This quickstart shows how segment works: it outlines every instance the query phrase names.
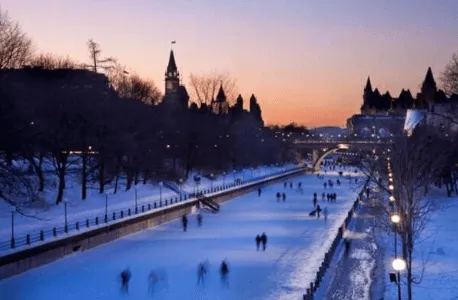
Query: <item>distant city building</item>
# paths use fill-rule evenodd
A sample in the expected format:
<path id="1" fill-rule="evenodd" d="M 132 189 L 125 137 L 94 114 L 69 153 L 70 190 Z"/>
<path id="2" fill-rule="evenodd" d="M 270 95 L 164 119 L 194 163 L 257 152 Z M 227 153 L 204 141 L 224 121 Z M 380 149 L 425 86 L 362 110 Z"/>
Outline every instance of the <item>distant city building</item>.
<path id="1" fill-rule="evenodd" d="M 243 99 L 241 95 L 238 96 L 235 104 L 231 107 L 228 99 L 223 87 L 222 82 L 219 88 L 215 99 L 213 99 L 209 105 L 204 103 L 199 106 L 195 103 L 189 103 L 190 98 L 185 87 L 181 83 L 180 74 L 178 70 L 173 50 L 171 50 L 168 63 L 165 74 L 165 93 L 161 105 L 171 109 L 190 109 L 191 111 L 207 113 L 221 117 L 220 121 L 227 122 L 229 123 L 244 120 L 254 123 L 256 127 L 263 127 L 264 123 L 262 116 L 261 108 L 254 94 L 250 96 L 249 111 L 244 110 L 243 105 Z"/>
<path id="2" fill-rule="evenodd" d="M 173 50 L 171 50 L 168 63 L 165 74 L 165 94 L 163 99 L 162 104 L 167 106 L 173 109 L 187 109 L 189 104 L 189 96 L 185 87 L 181 85 L 180 78 L 180 74 L 177 67 Z"/>
<path id="3" fill-rule="evenodd" d="M 216 115 L 228 115 L 229 113 L 229 104 L 223 88 L 222 83 L 221 84 L 217 94 L 216 99 L 211 101 L 211 112 Z"/>
<path id="4" fill-rule="evenodd" d="M 443 117 L 437 116 L 448 114 L 449 117 L 457 112 L 458 96 L 454 95 L 447 97 L 445 93 L 437 87 L 431 68 L 428 68 L 426 75 L 421 87 L 421 91 L 414 98 L 409 90 L 402 90 L 398 98 L 393 98 L 388 91 L 382 95 L 377 88 L 373 89 L 370 77 L 367 80 L 363 95 L 363 103 L 361 107 L 361 113 L 354 115 L 347 120 L 347 128 L 354 134 L 366 136 L 375 135 L 380 137 L 400 134 L 404 132 L 404 126 L 406 122 L 406 115 L 408 110 L 423 110 L 427 111 L 429 122 L 442 126 Z"/>

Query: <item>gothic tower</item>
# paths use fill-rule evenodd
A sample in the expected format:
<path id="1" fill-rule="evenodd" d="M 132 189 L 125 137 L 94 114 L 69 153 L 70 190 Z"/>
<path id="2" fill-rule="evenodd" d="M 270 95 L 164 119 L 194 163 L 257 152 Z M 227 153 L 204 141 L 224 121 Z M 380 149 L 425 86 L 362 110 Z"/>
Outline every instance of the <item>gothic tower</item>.
<path id="1" fill-rule="evenodd" d="M 372 105 L 371 101 L 372 99 L 373 93 L 370 77 L 368 77 L 366 85 L 364 89 L 363 98 L 363 103 L 361 107 L 361 113 L 364 114 L 369 114 L 370 112 L 370 108 Z"/>
<path id="2" fill-rule="evenodd" d="M 434 104 L 437 91 L 437 88 L 431 68 L 429 67 L 426 74 L 425 78 L 422 84 L 421 91 L 421 99 L 423 103 L 422 103 L 425 107 L 429 107 L 431 109 Z"/>
<path id="3" fill-rule="evenodd" d="M 215 114 L 220 115 L 224 115 L 228 114 L 229 110 L 229 105 L 227 101 L 227 97 L 226 97 L 222 84 L 221 84 L 215 100 L 212 101 L 211 106 L 212 113 Z"/>
<path id="4" fill-rule="evenodd" d="M 171 50 L 168 64 L 165 75 L 165 96 L 166 96 L 172 93 L 176 93 L 177 92 L 180 85 L 180 75 L 177 69 L 177 65 L 176 64 L 173 50 Z"/>

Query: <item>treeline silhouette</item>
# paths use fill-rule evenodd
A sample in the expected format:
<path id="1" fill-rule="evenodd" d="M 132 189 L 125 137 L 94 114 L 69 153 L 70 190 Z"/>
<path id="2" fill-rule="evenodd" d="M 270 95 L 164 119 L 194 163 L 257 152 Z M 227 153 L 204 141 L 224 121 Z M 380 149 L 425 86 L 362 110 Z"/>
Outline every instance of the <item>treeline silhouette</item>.
<path id="1" fill-rule="evenodd" d="M 157 179 L 183 180 L 193 171 L 199 171 L 202 175 L 266 164 L 272 164 L 295 160 L 295 155 L 291 148 L 291 140 L 278 133 L 283 128 L 275 127 L 269 128 L 262 126 L 261 109 L 253 97 L 250 101 L 250 106 L 255 108 L 252 114 L 243 109 L 243 101 L 231 99 L 235 103 L 226 115 L 215 115 L 207 103 L 192 103 L 188 109 L 162 104 L 163 96 L 153 82 L 126 70 L 115 58 L 101 56 L 101 48 L 92 38 L 87 42 L 90 64 L 79 63 L 70 58 L 43 53 L 34 53 L 32 40 L 23 32 L 19 24 L 9 18 L 8 14 L 0 9 L 0 122 L 0 197 L 14 205 L 21 201 L 35 201 L 46 188 L 48 172 L 57 180 L 56 204 L 63 200 L 68 175 L 77 175 L 81 182 L 81 198 L 86 199 L 88 184 L 97 183 L 99 193 L 105 192 L 106 184 L 113 184 L 116 193 L 120 179 L 125 180 L 127 190 L 137 183 Z"/>
<path id="2" fill-rule="evenodd" d="M 118 181 L 122 173 L 127 177 L 127 189 L 138 182 L 160 177 L 173 179 L 184 178 L 193 170 L 208 172 L 221 172 L 225 170 L 294 160 L 289 141 L 276 138 L 274 131 L 260 126 L 246 114 L 213 115 L 206 109 L 175 109 L 168 106 L 146 104 L 139 99 L 122 98 L 110 85 L 107 77 L 88 70 L 27 68 L 2 70 L 0 80 L 0 147 L 10 168 L 3 177 L 11 181 L 10 188 L 17 187 L 18 179 L 11 179 L 23 174 L 14 169 L 13 161 L 23 159 L 29 163 L 29 172 L 35 175 L 39 192 L 45 188 L 44 161 L 50 159 L 58 179 L 57 204 L 62 200 L 67 174 L 75 171 L 76 165 L 81 175 L 82 189 L 82 199 L 86 198 L 87 180 L 97 180 L 101 194 L 107 182 Z"/>

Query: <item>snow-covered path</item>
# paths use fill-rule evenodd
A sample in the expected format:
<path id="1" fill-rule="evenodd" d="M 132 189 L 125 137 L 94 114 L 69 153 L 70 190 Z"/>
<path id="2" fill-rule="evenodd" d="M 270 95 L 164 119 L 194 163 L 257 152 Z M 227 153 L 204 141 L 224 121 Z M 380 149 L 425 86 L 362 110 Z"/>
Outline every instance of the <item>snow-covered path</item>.
<path id="1" fill-rule="evenodd" d="M 204 214 L 203 228 L 197 228 L 195 215 L 190 215 L 188 232 L 182 232 L 179 220 L 135 234 L 85 252 L 75 254 L 50 264 L 0 282 L 0 299 L 22 300 L 93 299 L 137 299 L 185 300 L 200 299 L 259 299 L 278 300 L 301 299 L 305 289 L 313 279 L 324 255 L 353 202 L 358 191 L 344 179 L 341 187 L 334 186 L 331 191 L 338 194 L 336 204 L 318 200 L 322 208 L 328 206 L 329 216 L 328 221 L 307 215 L 313 209 L 312 192 L 323 193 L 322 181 L 314 175 L 304 175 L 292 179 L 295 188 L 284 188 L 282 183 L 264 188 L 261 197 L 254 192 L 223 204 L 221 212 L 215 215 Z M 152 269 L 161 269 L 167 274 L 168 284 L 159 283 L 154 294 L 148 293 L 147 276 Z M 120 293 L 119 273 L 125 267 L 130 267 L 132 274 L 130 294 L 125 296 Z M 205 286 L 197 286 L 197 263 L 208 259 L 210 266 Z M 219 265 L 224 258 L 230 263 L 229 288 L 223 288 L 219 281 Z M 254 237 L 264 231 L 268 237 L 267 252 L 258 252 L 255 248 Z M 287 192 L 286 202 L 278 203 L 275 199 L 275 192 Z M 303 194 L 295 189 L 300 180 L 305 190 Z M 327 175 L 326 180 L 334 176 Z"/>

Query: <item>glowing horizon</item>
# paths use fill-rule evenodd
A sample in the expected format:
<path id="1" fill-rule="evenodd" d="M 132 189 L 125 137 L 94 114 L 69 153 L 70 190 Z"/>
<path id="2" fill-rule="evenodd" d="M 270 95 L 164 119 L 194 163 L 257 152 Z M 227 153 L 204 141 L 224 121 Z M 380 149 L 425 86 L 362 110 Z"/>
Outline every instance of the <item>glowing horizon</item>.
<path id="1" fill-rule="evenodd" d="M 34 41 L 38 50 L 68 56 L 80 61 L 88 61 L 86 42 L 91 37 L 101 45 L 102 55 L 114 57 L 141 76 L 153 79 L 162 91 L 165 70 L 172 40 L 177 40 L 174 49 L 177 63 L 183 82 L 187 86 L 189 74 L 216 70 L 229 73 L 236 79 L 239 90 L 246 102 L 253 92 L 261 105 L 264 120 L 268 124 L 285 124 L 293 122 L 310 126 L 344 126 L 346 118 L 360 110 L 363 89 L 368 75 L 373 83 L 382 93 L 388 89 L 393 97 L 397 97 L 402 88 L 410 89 L 414 97 L 430 65 L 437 81 L 444 67 L 458 47 L 458 41 L 450 38 L 458 34 L 458 22 L 454 16 L 458 3 L 446 0 L 435 6 L 432 1 L 420 0 L 402 1 L 388 0 L 374 3 L 362 0 L 347 2 L 323 2 L 302 0 L 283 2 L 268 0 L 261 2 L 229 2 L 220 0 L 206 1 L 165 0 L 161 1 L 136 0 L 131 3 L 121 0 L 82 0 L 77 3 L 67 0 L 2 0 L 2 6 Z"/>

